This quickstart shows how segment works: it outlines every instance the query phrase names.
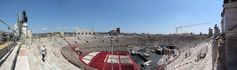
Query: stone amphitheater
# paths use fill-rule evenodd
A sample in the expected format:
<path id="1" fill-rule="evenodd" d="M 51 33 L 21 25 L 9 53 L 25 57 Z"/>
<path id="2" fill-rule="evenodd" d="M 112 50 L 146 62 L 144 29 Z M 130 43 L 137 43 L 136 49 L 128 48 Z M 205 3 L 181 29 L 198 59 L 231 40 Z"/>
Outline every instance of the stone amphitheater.
<path id="1" fill-rule="evenodd" d="M 3 70 L 7 70 L 12 69 L 13 66 L 15 70 L 72 70 L 98 70 L 96 69 L 103 70 L 111 70 L 111 64 L 108 60 L 110 60 L 114 61 L 114 64 L 112 64 L 115 70 L 119 69 L 124 70 L 140 70 L 140 65 L 136 64 L 129 53 L 130 51 L 133 47 L 144 48 L 150 48 L 155 47 L 154 43 L 158 45 L 164 45 L 162 44 L 171 45 L 175 45 L 179 51 L 187 50 L 190 46 L 194 46 L 203 42 L 207 40 L 207 35 L 161 35 L 157 36 L 115 36 L 112 38 L 109 36 L 95 36 L 87 37 L 73 36 L 69 36 L 61 37 L 53 36 L 38 38 L 34 38 L 31 44 L 24 44 L 18 43 L 17 45 L 22 44 L 19 46 L 14 46 L 16 47 L 13 51 L 11 55 L 8 56 L 11 57 L 18 56 L 14 65 L 12 61 L 14 59 L 12 58 L 7 58 L 7 60 L 1 65 L 0 69 Z M 47 50 L 47 55 L 44 63 L 41 59 L 40 48 L 44 45 L 45 45 Z M 149 68 L 152 69 L 158 69 L 159 65 L 158 66 L 158 60 L 155 64 L 156 68 Z M 86 61 L 82 61 L 87 58 L 86 57 L 90 58 L 90 62 L 86 63 Z M 102 61 L 103 59 L 102 63 L 106 63 L 105 65 L 100 66 L 101 63 L 97 63 Z M 101 57 L 104 52 L 104 57 L 100 60 Z M 114 53 L 110 54 L 113 48 Z M 19 54 L 17 55 L 17 51 L 19 48 Z M 89 57 L 90 55 L 94 55 L 93 57 Z M 171 59 L 170 56 L 169 58 L 165 58 L 167 59 Z M 117 63 L 115 62 L 120 63 L 121 64 L 115 64 Z M 107 63 L 106 62 L 104 59 L 106 59 Z"/>
<path id="2" fill-rule="evenodd" d="M 141 43 L 139 42 L 153 43 L 164 44 L 171 44 L 177 46 L 177 49 L 178 47 L 179 51 L 189 49 L 187 48 L 191 48 L 188 46 L 193 46 L 202 42 L 205 40 L 207 36 L 203 35 L 204 36 L 194 35 L 190 35 L 192 36 L 186 35 L 167 35 L 163 36 L 156 36 L 152 37 L 142 36 L 130 36 L 114 37 L 112 41 L 111 37 L 92 37 L 88 38 L 70 37 L 64 37 L 63 40 L 68 44 L 67 46 L 62 48 L 62 55 L 70 62 L 76 66 L 82 69 L 87 69 L 91 70 L 92 69 L 96 69 L 89 65 L 88 65 L 81 60 L 79 60 L 84 56 L 89 54 L 92 52 L 109 52 L 112 50 L 111 46 L 112 46 L 114 51 L 125 52 L 129 52 L 129 49 L 134 46 L 145 47 L 138 44 L 136 42 Z M 147 48 L 149 48 L 148 46 Z M 80 57 L 81 55 L 82 57 Z M 112 42 L 112 45 L 111 44 Z M 158 68 L 158 65 L 157 66 Z"/>

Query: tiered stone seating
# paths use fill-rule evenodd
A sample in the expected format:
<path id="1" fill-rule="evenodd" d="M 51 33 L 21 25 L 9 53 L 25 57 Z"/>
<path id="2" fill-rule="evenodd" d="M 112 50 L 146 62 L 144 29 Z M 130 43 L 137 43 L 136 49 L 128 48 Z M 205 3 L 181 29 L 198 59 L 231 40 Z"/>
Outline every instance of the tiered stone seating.
<path id="1" fill-rule="evenodd" d="M 99 38 L 97 37 L 96 39 L 92 38 L 94 39 L 82 38 L 78 39 L 77 37 L 72 37 L 70 38 L 64 38 L 69 42 L 71 43 L 75 46 L 72 48 L 79 48 L 80 52 L 82 52 L 82 54 L 76 53 L 80 56 L 82 56 L 81 59 L 85 62 L 79 62 L 81 63 L 92 64 L 92 66 L 97 67 L 95 66 L 100 66 L 96 68 L 98 68 L 103 69 L 102 64 L 103 64 L 105 63 L 100 61 L 103 60 L 104 60 L 106 56 L 107 55 L 103 55 L 103 52 L 100 51 L 109 51 L 107 52 L 111 51 L 112 47 L 111 49 L 111 39 L 105 38 Z M 112 42 L 114 47 L 113 50 L 116 51 L 127 51 L 127 45 L 129 41 L 133 41 L 132 40 L 120 39 L 117 41 L 114 39 Z M 88 56 L 84 56 L 89 54 L 90 56 L 89 52 L 90 53 L 93 52 L 101 52 L 99 56 L 93 56 L 97 59 L 95 61 L 94 58 Z M 119 67 L 118 65 L 114 65 L 114 69 L 120 69 L 117 67 Z M 96 63 L 90 63 L 90 60 L 94 62 Z M 82 65 L 81 67 L 87 67 L 83 65 Z M 73 49 L 74 52 L 77 50 Z M 77 43 L 74 42 L 76 41 Z M 114 54 L 116 54 L 115 52 Z M 107 69 L 106 67 L 105 69 Z M 102 57 L 104 58 L 101 58 Z"/>

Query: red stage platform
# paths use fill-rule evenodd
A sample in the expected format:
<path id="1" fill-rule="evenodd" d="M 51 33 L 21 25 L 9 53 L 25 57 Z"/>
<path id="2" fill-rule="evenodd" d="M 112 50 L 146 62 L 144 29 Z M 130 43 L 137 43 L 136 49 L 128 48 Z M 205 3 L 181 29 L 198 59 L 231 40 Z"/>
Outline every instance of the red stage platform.
<path id="1" fill-rule="evenodd" d="M 99 70 L 111 70 L 113 66 L 113 70 L 140 70 L 140 67 L 135 63 L 131 57 L 128 52 L 113 52 L 113 56 L 111 52 L 102 52 L 94 53 L 92 52 L 94 55 L 89 54 L 85 56 L 81 57 L 80 56 L 80 60 L 86 64 Z"/>

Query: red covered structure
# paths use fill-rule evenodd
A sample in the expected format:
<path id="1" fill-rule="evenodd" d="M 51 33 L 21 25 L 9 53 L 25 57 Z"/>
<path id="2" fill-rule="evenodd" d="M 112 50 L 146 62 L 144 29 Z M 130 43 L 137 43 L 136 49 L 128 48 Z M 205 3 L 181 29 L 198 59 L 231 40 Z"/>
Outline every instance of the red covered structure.
<path id="1" fill-rule="evenodd" d="M 80 58 L 81 61 L 90 66 L 99 70 L 111 70 L 113 66 L 113 70 L 140 70 L 140 68 L 132 59 L 129 53 L 127 52 L 113 52 L 113 54 L 112 56 L 112 52 L 100 52 L 94 56 L 90 61 L 89 63 L 86 63 L 82 60 L 84 59 L 82 58 L 86 56 L 82 56 Z M 111 62 L 112 61 L 114 62 Z"/>

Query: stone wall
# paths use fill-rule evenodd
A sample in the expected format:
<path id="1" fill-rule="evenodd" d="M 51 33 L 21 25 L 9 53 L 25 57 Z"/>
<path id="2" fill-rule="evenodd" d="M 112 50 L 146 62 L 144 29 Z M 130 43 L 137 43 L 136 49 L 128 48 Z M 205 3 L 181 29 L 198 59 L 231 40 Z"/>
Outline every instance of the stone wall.
<path id="1" fill-rule="evenodd" d="M 237 68 L 237 42 L 236 44 L 237 40 L 237 1 L 235 0 L 224 0 L 224 4 L 223 6 L 224 8 L 222 13 L 223 21 L 223 27 L 221 27 L 225 29 L 222 30 L 225 35 L 225 50 L 222 50 L 224 51 L 219 53 L 223 55 L 219 55 L 222 56 L 220 60 L 220 64 L 222 64 L 222 68 L 227 68 L 223 70 L 236 70 Z M 221 53 L 226 52 L 226 54 L 223 54 Z"/>

